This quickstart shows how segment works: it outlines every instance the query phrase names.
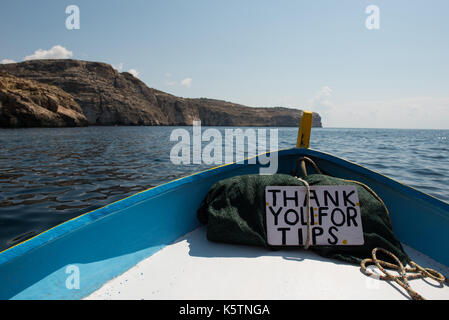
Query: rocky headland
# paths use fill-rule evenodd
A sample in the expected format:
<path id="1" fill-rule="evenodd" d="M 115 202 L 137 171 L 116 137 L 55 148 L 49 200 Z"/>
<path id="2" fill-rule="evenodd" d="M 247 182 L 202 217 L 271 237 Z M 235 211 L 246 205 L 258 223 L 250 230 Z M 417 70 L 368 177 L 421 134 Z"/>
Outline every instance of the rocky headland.
<path id="1" fill-rule="evenodd" d="M 278 107 L 271 108 L 249 107 L 225 101 L 203 98 L 194 99 L 178 97 L 149 87 L 140 80 L 127 72 L 119 72 L 109 64 L 68 59 L 61 60 L 36 60 L 0 65 L 0 127 L 30 127 L 41 126 L 50 127 L 96 125 L 192 125 L 194 120 L 201 120 L 203 126 L 298 126 L 303 113 L 301 110 Z M 313 113 L 313 127 L 321 127 L 320 115 Z"/>
<path id="2" fill-rule="evenodd" d="M 85 126 L 89 124 L 81 108 L 71 95 L 65 92 L 57 87 L 31 80 L 19 78 L 8 74 L 0 73 L 0 127 L 52 127 Z"/>

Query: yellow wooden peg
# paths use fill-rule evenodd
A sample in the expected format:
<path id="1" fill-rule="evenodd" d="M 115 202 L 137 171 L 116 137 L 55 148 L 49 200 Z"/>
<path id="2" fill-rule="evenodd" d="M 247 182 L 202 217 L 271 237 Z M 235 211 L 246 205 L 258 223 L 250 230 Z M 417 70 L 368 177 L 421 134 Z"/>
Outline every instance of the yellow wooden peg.
<path id="1" fill-rule="evenodd" d="M 312 115 L 313 115 L 311 111 L 304 111 L 303 114 L 298 131 L 298 134 L 296 147 L 299 148 L 309 148 L 309 144 L 311 132 L 312 124 Z"/>

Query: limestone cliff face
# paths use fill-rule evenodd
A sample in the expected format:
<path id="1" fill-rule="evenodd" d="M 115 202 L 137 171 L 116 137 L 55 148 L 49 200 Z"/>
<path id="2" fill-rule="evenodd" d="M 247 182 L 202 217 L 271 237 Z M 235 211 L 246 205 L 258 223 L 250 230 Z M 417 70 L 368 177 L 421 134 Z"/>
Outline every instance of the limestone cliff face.
<path id="1" fill-rule="evenodd" d="M 15 77 L 4 73 L 0 73 L 0 127 L 55 127 L 78 126 L 84 126 L 89 123 L 83 114 L 81 107 L 74 101 L 73 97 L 62 90 L 56 87 L 30 80 Z"/>
<path id="2" fill-rule="evenodd" d="M 48 84 L 58 87 L 72 96 L 82 109 L 83 113 L 91 125 L 191 125 L 194 120 L 202 120 L 202 125 L 219 126 L 298 126 L 302 114 L 301 110 L 282 108 L 253 108 L 224 101 L 209 99 L 190 99 L 177 97 L 161 91 L 147 87 L 143 82 L 126 72 L 120 73 L 109 65 L 104 63 L 70 60 L 36 60 L 19 63 L 0 65 L 0 71 L 5 71 L 17 77 L 29 79 Z M 314 114 L 313 121 L 314 126 L 321 127 L 321 120 L 319 114 Z"/>

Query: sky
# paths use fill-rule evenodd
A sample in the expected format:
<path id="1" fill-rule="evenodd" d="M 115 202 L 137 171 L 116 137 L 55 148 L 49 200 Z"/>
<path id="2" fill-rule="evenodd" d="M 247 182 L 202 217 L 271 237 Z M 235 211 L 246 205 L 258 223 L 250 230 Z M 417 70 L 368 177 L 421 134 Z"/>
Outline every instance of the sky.
<path id="1" fill-rule="evenodd" d="M 414 0 L 316 0 L 312 1 L 288 0 L 131 0 L 127 1 L 111 0 L 82 1 L 44 0 L 38 1 L 20 0 L 0 2 L 0 62 L 6 63 L 43 58 L 68 58 L 109 63 L 118 70 L 130 72 L 151 87 L 182 97 L 205 97 L 219 99 L 256 107 L 280 106 L 310 110 L 320 113 L 324 127 L 379 128 L 412 128 L 449 129 L 449 0 Z M 75 5 L 79 10 L 79 28 L 68 29 L 65 22 L 68 18 L 73 23 L 73 11 L 66 12 L 67 6 Z"/>

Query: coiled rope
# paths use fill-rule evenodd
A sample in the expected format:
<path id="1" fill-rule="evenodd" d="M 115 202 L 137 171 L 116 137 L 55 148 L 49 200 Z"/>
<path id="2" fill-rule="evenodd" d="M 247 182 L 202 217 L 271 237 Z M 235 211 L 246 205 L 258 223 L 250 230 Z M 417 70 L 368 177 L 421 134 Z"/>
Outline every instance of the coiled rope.
<path id="1" fill-rule="evenodd" d="M 310 247 L 311 235 L 311 221 L 310 202 L 310 187 L 307 181 L 304 180 L 298 177 L 296 177 L 297 179 L 303 183 L 306 188 L 306 194 L 307 202 L 306 206 L 307 216 L 307 234 L 306 241 L 304 247 L 305 251 L 306 250 Z"/>
<path id="2" fill-rule="evenodd" d="M 372 250 L 372 258 L 364 259 L 361 263 L 361 272 L 368 276 L 372 276 L 375 274 L 368 271 L 366 267 L 367 263 L 375 264 L 380 271 L 384 273 L 384 275 L 375 276 L 380 280 L 393 281 L 405 289 L 413 300 L 426 300 L 424 297 L 412 289 L 408 281 L 415 279 L 421 279 L 429 277 L 442 285 L 447 279 L 441 273 L 429 268 L 423 268 L 411 260 L 409 263 L 411 267 L 404 267 L 398 258 L 392 253 L 382 248 L 376 248 Z M 377 253 L 378 251 L 382 252 L 392 258 L 398 264 L 392 264 L 377 258 Z M 384 267 L 395 270 L 400 274 L 395 276 L 388 272 Z"/>

